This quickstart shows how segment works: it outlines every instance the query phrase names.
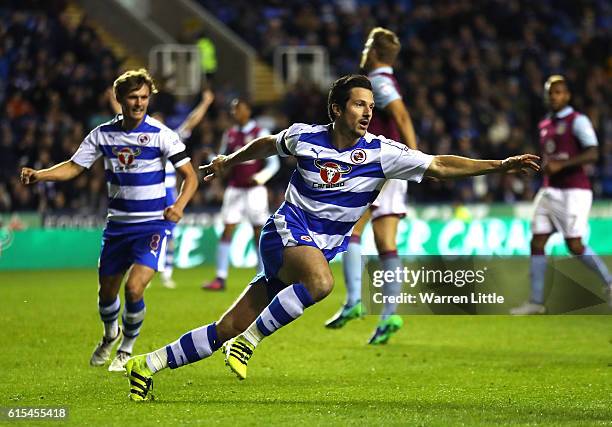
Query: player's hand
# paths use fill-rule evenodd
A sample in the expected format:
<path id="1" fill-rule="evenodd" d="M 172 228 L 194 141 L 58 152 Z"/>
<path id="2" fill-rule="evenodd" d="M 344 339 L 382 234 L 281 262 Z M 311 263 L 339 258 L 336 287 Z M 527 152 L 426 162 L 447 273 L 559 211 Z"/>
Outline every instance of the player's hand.
<path id="1" fill-rule="evenodd" d="M 183 215 L 183 209 L 180 208 L 174 205 L 169 205 L 171 206 L 166 207 L 164 211 L 164 218 L 169 221 L 176 223 L 177 223 L 182 219 Z"/>
<path id="2" fill-rule="evenodd" d="M 203 91 L 202 96 L 202 100 L 206 105 L 210 105 L 214 101 L 215 97 L 213 92 L 211 90 L 207 89 Z"/>
<path id="3" fill-rule="evenodd" d="M 20 178 L 21 182 L 26 185 L 31 184 L 38 182 L 39 178 L 38 177 L 38 172 L 35 170 L 27 167 L 23 167 L 21 171 Z"/>
<path id="4" fill-rule="evenodd" d="M 204 176 L 203 181 L 208 182 L 217 177 L 222 176 L 225 170 L 228 157 L 224 155 L 216 156 L 210 164 L 199 166 L 199 170 L 202 170 Z"/>
<path id="5" fill-rule="evenodd" d="M 509 173 L 526 173 L 528 170 L 539 171 L 540 167 L 537 162 L 541 159 L 538 156 L 530 154 L 524 154 L 520 155 L 511 157 L 504 159 L 501 164 L 502 168 Z"/>
<path id="6" fill-rule="evenodd" d="M 560 161 L 550 160 L 543 165 L 543 172 L 547 175 L 552 175 L 556 174 L 562 170 L 563 168 L 562 164 Z"/>

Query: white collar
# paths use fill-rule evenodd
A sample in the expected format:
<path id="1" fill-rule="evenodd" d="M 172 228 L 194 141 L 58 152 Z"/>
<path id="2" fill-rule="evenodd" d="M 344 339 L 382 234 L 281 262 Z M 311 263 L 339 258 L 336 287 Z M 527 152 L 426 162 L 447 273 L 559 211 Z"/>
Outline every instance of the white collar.
<path id="1" fill-rule="evenodd" d="M 393 68 L 390 66 L 382 66 L 384 67 L 379 67 L 371 71 L 368 75 L 369 77 L 374 76 L 380 74 L 393 74 Z"/>
<path id="2" fill-rule="evenodd" d="M 244 133 L 248 133 L 255 128 L 256 124 L 255 120 L 250 120 L 242 127 L 241 127 L 238 125 L 236 125 L 236 127 L 240 132 Z"/>
<path id="3" fill-rule="evenodd" d="M 574 111 L 574 110 L 571 106 L 567 106 L 565 107 L 559 111 L 551 114 L 551 117 L 559 118 L 563 118 L 566 117 Z"/>

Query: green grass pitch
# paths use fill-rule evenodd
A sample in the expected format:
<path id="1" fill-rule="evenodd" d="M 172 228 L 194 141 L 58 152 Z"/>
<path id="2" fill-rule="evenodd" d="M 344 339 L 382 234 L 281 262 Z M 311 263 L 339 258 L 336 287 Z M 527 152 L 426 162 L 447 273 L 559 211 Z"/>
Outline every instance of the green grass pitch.
<path id="1" fill-rule="evenodd" d="M 404 327 L 386 347 L 375 347 L 364 345 L 378 320 L 372 316 L 349 323 L 343 331 L 324 330 L 324 320 L 337 309 L 344 295 L 341 282 L 329 298 L 308 310 L 303 317 L 264 341 L 249 362 L 249 379 L 240 383 L 224 365 L 222 354 L 174 371 L 166 370 L 155 376 L 155 402 L 137 404 L 129 401 L 126 377 L 88 366 L 89 357 L 102 331 L 96 308 L 96 271 L 92 270 L 0 273 L 0 407 L 67 405 L 70 425 L 345 425 L 610 425 L 612 421 L 612 327 L 609 316 L 561 316 L 514 318 L 507 316 L 406 316 Z M 199 289 L 200 281 L 211 278 L 212 268 L 176 271 L 178 290 L 163 289 L 156 279 L 146 293 L 147 315 L 135 352 L 140 353 L 156 349 L 178 338 L 182 333 L 216 319 L 251 278 L 251 270 L 231 270 L 228 292 L 207 294 Z M 29 425 L 23 421 L 13 425 Z"/>

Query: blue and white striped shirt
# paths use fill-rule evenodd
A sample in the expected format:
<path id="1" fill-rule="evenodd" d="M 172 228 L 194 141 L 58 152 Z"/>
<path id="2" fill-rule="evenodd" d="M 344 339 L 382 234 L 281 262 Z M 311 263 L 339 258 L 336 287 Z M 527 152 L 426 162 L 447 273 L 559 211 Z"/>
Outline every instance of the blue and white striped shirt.
<path id="1" fill-rule="evenodd" d="M 90 132 L 71 159 L 75 163 L 89 169 L 99 157 L 103 156 L 109 199 L 107 220 L 112 221 L 132 223 L 163 219 L 163 212 L 166 205 L 165 166 L 168 159 L 185 151 L 185 147 L 177 134 L 155 119 L 146 116 L 139 126 L 128 133 L 121 128 L 121 115 L 99 126 Z M 190 161 L 188 157 L 179 155 L 174 166 L 178 167 Z"/>
<path id="2" fill-rule="evenodd" d="M 402 179 L 420 182 L 433 157 L 416 150 L 411 150 L 403 144 L 386 138 L 367 133 L 354 146 L 340 151 L 333 146 L 330 132 L 331 126 L 295 124 L 286 130 L 279 133 L 276 142 L 278 154 L 285 157 L 291 155 L 297 157 L 297 166 L 290 181 L 285 197 L 287 203 L 291 205 L 286 213 L 292 216 L 297 215 L 305 222 L 313 240 L 322 251 L 335 253 L 344 251 L 355 223 L 375 199 L 387 179 Z"/>
<path id="3" fill-rule="evenodd" d="M 166 195 L 166 207 L 174 204 L 178 196 L 177 191 L 177 179 L 176 170 L 174 166 L 171 161 L 166 161 L 165 171 L 166 175 L 165 179 Z M 181 141 L 185 142 L 191 135 L 191 132 L 186 130 L 181 126 L 175 130 L 179 137 Z"/>

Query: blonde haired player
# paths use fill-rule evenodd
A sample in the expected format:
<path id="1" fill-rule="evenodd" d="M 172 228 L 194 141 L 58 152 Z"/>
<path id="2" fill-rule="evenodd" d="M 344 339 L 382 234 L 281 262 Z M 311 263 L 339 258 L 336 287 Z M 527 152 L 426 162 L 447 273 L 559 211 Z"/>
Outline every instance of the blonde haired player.
<path id="1" fill-rule="evenodd" d="M 214 95 L 212 91 L 208 89 L 203 89 L 200 101 L 187 116 L 183 122 L 174 130 L 179 136 L 184 143 L 190 137 L 193 130 L 203 119 L 214 100 Z M 174 256 L 174 227 L 172 226 L 171 233 L 168 237 L 166 246 L 165 267 L 160 273 L 162 286 L 171 289 L 175 288 L 176 284 L 173 278 Z M 171 161 L 166 161 L 165 171 L 166 205 L 171 206 L 177 200 L 177 186 L 176 171 Z M 111 88 L 108 95 L 109 101 L 112 109 L 115 114 L 121 114 L 121 106 L 117 101 Z M 164 124 L 165 120 L 162 114 L 158 112 L 154 112 L 150 116 Z"/>
<path id="2" fill-rule="evenodd" d="M 406 215 L 406 199 L 408 184 L 405 180 L 388 180 L 369 210 L 355 226 L 343 263 L 347 296 L 344 306 L 330 319 L 326 323 L 326 327 L 336 329 L 343 327 L 350 320 L 359 317 L 363 314 L 361 299 L 361 235 L 368 220 L 371 216 L 375 242 L 382 265 L 385 270 L 394 270 L 402 265 L 397 252 L 396 236 L 400 219 Z M 363 50 L 360 65 L 372 83 L 374 98 L 376 106 L 369 128 L 370 133 L 402 142 L 412 149 L 417 147 L 416 138 L 411 119 L 402 99 L 399 86 L 393 74 L 393 66 L 401 49 L 401 44 L 396 34 L 388 29 L 377 27 L 370 31 Z M 369 344 L 384 344 L 403 324 L 402 318 L 395 314 L 396 304 L 386 303 L 379 323 L 370 340 Z M 384 289 L 385 295 L 395 295 L 399 293 L 400 287 L 399 283 L 387 283 Z"/>
<path id="3" fill-rule="evenodd" d="M 36 170 L 24 167 L 21 172 L 21 181 L 25 184 L 47 181 L 65 181 L 73 179 L 92 166 L 98 158 L 103 157 L 109 197 L 107 221 L 103 234 L 98 270 L 99 274 L 98 308 L 105 332 L 89 360 L 92 366 L 103 366 L 108 360 L 114 346 L 121 340 L 116 356 L 109 367 L 109 371 L 121 371 L 131 354 L 145 317 L 144 290 L 156 272 L 163 269 L 166 243 L 172 226 L 182 218 L 184 209 L 198 187 L 197 175 L 177 134 L 146 114 L 150 97 L 156 90 L 153 80 L 145 69 L 128 71 L 117 78 L 113 86 L 114 93 L 121 106 L 122 114 L 92 130 L 83 141 L 76 152 L 70 159 L 48 169 Z M 166 206 L 165 175 L 164 170 L 167 159 L 173 164 L 184 180 L 179 196 L 172 205 Z M 127 272 L 122 328 L 117 324 L 120 308 L 119 290 Z"/>

